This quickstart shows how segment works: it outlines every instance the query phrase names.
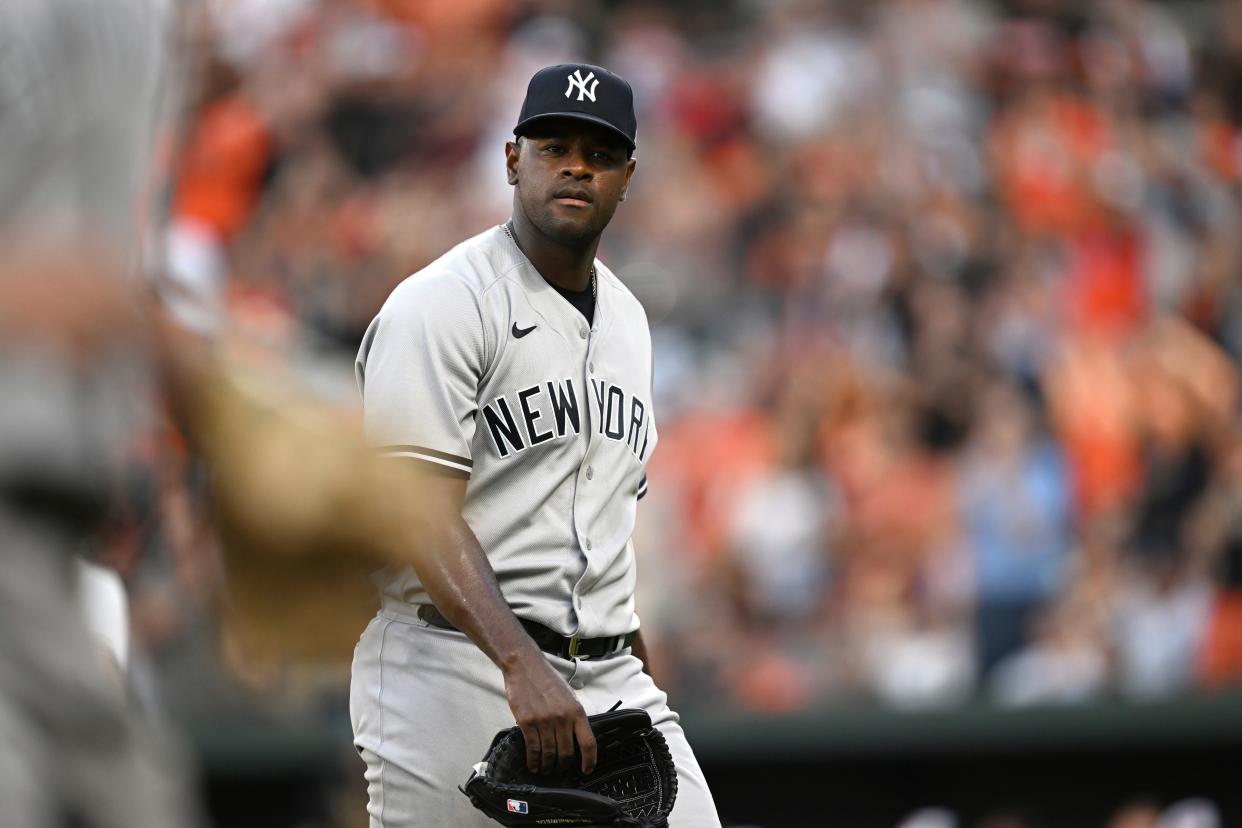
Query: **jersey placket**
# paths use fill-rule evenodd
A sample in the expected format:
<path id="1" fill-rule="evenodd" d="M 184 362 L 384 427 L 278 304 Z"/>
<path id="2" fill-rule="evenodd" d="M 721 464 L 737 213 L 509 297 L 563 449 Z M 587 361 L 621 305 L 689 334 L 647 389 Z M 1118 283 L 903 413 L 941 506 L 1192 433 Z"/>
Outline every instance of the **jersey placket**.
<path id="1" fill-rule="evenodd" d="M 578 468 L 574 500 L 575 510 L 574 525 L 581 551 L 587 562 L 573 589 L 573 609 L 578 629 L 582 628 L 582 615 L 585 609 L 582 594 L 591 573 L 593 544 L 590 526 L 584 526 L 579 517 L 579 503 L 582 498 L 591 498 L 595 474 L 593 460 L 601 434 L 602 425 L 596 423 L 590 397 L 595 377 L 594 358 L 600 343 L 606 304 L 605 300 L 606 288 L 602 285 L 597 288 L 593 318 L 589 326 L 584 318 L 580 319 L 579 337 L 586 341 L 586 354 L 582 367 L 584 397 L 583 401 L 587 425 L 587 446 Z"/>

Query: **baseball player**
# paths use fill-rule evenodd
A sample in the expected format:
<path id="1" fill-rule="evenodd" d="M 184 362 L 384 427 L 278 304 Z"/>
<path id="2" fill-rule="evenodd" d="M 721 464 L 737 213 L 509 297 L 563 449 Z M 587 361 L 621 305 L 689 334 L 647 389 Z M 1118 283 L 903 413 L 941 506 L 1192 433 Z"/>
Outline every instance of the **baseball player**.
<path id="1" fill-rule="evenodd" d="M 383 453 L 425 470 L 425 496 L 409 505 L 410 566 L 381 573 L 382 608 L 361 637 L 354 656 L 350 705 L 356 745 L 366 763 L 371 826 L 486 826 L 492 824 L 457 790 L 496 732 L 517 722 L 526 739 L 528 767 L 544 771 L 576 761 L 589 773 L 597 756 L 586 717 L 621 703 L 646 710 L 667 739 L 678 770 L 678 794 L 670 825 L 678 828 L 720 825 L 711 795 L 676 715 L 647 672 L 634 600 L 635 556 L 631 536 L 657 434 L 652 407 L 652 351 L 647 319 L 638 301 L 595 256 L 600 237 L 633 177 L 636 122 L 629 83 L 598 66 L 571 64 L 545 68 L 533 75 L 505 158 L 514 197 L 512 219 L 464 242 L 396 288 L 365 333 L 356 364 L 368 441 Z"/>
<path id="2" fill-rule="evenodd" d="M 103 514 L 113 471 L 113 453 L 129 422 L 137 377 L 147 377 L 140 359 L 146 332 L 135 309 L 142 294 L 134 273 L 139 235 L 138 218 L 157 130 L 177 8 L 171 0 L 3 0 L 0 4 L 0 747 L 0 825 L 45 828 L 70 825 L 97 828 L 198 825 L 179 758 L 131 707 L 115 663 L 105 659 L 78 602 L 84 590 L 89 599 L 95 574 L 84 579 L 76 554 Z M 124 603 L 114 575 L 106 590 L 113 623 Z"/>

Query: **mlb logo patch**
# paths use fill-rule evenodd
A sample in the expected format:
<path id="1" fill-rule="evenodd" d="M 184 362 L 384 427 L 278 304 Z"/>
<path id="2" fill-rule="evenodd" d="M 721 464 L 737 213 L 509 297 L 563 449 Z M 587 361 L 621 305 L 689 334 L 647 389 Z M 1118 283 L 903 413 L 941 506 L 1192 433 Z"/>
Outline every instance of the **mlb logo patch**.
<path id="1" fill-rule="evenodd" d="M 521 814 L 528 814 L 528 805 L 526 801 L 507 799 L 507 808 L 509 812 Z"/>

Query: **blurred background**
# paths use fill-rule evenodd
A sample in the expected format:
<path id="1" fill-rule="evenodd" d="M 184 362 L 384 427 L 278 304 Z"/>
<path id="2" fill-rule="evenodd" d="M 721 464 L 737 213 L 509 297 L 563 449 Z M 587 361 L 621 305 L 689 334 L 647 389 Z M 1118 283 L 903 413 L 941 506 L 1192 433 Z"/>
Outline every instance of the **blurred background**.
<path id="1" fill-rule="evenodd" d="M 178 150 L 170 152 L 169 227 L 155 242 L 189 312 L 213 303 L 248 344 L 246 358 L 282 366 L 348 415 L 358 407 L 351 365 L 364 328 L 392 288 L 456 243 L 509 216 L 502 152 L 531 72 L 566 59 L 602 63 L 634 84 L 639 111 L 638 168 L 630 196 L 605 235 L 600 255 L 644 303 L 653 327 L 660 443 L 639 517 L 639 608 L 658 679 L 682 714 L 728 825 L 942 828 L 1198 828 L 1242 824 L 1242 696 L 1230 687 L 1242 680 L 1242 430 L 1237 379 L 1242 336 L 1242 5 L 1229 2 L 892 0 L 888 2 L 532 0 L 215 0 L 193 7 Z M 110 521 L 91 556 L 121 573 L 132 609 L 131 683 L 141 706 L 187 733 L 214 825 L 349 828 L 364 824 L 362 766 L 349 745 L 346 665 L 283 669 L 248 664 L 220 646 L 211 615 L 221 573 L 204 508 L 205 476 L 155 402 L 126 459 Z"/>

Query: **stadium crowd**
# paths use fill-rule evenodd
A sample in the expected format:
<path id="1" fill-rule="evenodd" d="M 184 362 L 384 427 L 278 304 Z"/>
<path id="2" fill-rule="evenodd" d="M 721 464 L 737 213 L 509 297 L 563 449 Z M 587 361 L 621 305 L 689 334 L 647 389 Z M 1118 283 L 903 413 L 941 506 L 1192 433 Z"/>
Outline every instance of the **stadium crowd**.
<path id="1" fill-rule="evenodd" d="M 659 438 L 639 521 L 640 607 L 660 678 L 678 699 L 775 712 L 857 697 L 905 707 L 959 703 L 980 694 L 1004 705 L 1113 696 L 1150 698 L 1223 684 L 1242 676 L 1242 436 L 1237 369 L 1242 343 L 1242 5 L 1118 0 L 816 2 L 642 3 L 490 0 L 212 0 L 187 73 L 192 81 L 167 237 L 168 267 L 185 294 L 215 302 L 266 358 L 285 360 L 345 409 L 356 405 L 351 362 L 364 327 L 395 283 L 509 212 L 501 154 L 531 70 L 585 57 L 631 80 L 640 110 L 635 187 L 604 239 L 601 256 L 645 303 L 655 337 Z M 166 686 L 202 687 L 215 566 L 197 476 L 170 429 L 152 428 L 133 450 L 125 497 L 99 554 L 128 580 L 138 642 Z"/>

